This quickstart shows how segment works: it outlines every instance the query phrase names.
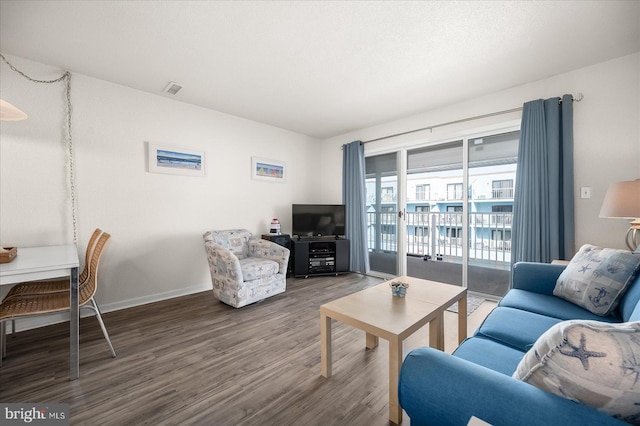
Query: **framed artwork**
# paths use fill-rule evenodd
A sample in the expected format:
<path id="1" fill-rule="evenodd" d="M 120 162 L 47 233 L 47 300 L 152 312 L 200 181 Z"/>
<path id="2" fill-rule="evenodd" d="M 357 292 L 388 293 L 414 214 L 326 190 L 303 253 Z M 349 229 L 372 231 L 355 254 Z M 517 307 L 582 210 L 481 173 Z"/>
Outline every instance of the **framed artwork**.
<path id="1" fill-rule="evenodd" d="M 184 148 L 171 147 L 148 142 L 148 171 L 154 173 L 184 175 L 202 177 L 206 176 L 205 152 L 201 151 Z"/>
<path id="2" fill-rule="evenodd" d="M 284 183 L 286 180 L 286 166 L 284 162 L 257 157 L 252 157 L 252 170 L 251 168 L 252 179 L 272 182 L 277 183 Z"/>

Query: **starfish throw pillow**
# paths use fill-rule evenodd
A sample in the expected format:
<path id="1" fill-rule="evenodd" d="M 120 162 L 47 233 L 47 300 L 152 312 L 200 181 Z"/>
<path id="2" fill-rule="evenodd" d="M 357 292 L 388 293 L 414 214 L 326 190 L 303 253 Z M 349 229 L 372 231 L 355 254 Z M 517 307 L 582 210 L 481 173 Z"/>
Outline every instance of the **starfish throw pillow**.
<path id="1" fill-rule="evenodd" d="M 543 390 L 588 406 L 608 414 L 627 423 L 640 424 L 640 322 L 614 324 L 595 321 L 571 320 L 556 324 L 544 333 L 524 356 L 513 375 L 517 379 L 533 385 Z"/>

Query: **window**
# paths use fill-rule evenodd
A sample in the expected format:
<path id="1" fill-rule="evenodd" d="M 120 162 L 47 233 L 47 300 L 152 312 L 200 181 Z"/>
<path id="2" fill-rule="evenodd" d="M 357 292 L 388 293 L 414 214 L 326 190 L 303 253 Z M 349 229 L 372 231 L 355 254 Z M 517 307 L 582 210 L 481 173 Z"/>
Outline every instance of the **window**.
<path id="1" fill-rule="evenodd" d="M 447 237 L 456 238 L 460 238 L 462 229 L 460 228 L 454 228 L 448 227 L 450 228 L 446 228 L 446 233 Z"/>
<path id="2" fill-rule="evenodd" d="M 496 213 L 491 215 L 491 225 L 512 225 L 512 217 L 513 205 L 493 205 L 492 208 L 492 213 Z"/>
<path id="3" fill-rule="evenodd" d="M 461 246 L 462 244 L 462 229 L 460 228 L 447 227 L 446 230 L 446 234 L 449 244 L 453 246 Z"/>
<path id="4" fill-rule="evenodd" d="M 428 205 L 418 205 L 420 206 L 415 206 L 415 221 L 416 225 L 423 225 L 428 226 L 430 221 L 429 218 L 430 206 Z"/>
<path id="5" fill-rule="evenodd" d="M 499 241 L 510 241 L 511 239 L 511 231 L 509 230 L 492 230 L 492 240 Z"/>
<path id="6" fill-rule="evenodd" d="M 507 179 L 505 180 L 496 180 L 492 181 L 492 198 L 497 199 L 510 199 L 514 198 L 514 187 L 512 179 Z"/>
<path id="7" fill-rule="evenodd" d="M 382 225 L 381 228 L 381 233 L 384 234 L 391 235 L 395 235 L 396 231 L 396 226 L 394 225 Z"/>
<path id="8" fill-rule="evenodd" d="M 511 250 L 511 230 L 504 230 L 498 229 L 500 230 L 492 230 L 492 247 L 498 250 L 507 251 Z"/>
<path id="9" fill-rule="evenodd" d="M 384 203 L 388 203 L 395 202 L 395 198 L 394 189 L 393 187 L 384 187 L 382 188 L 381 189 L 381 201 Z"/>
<path id="10" fill-rule="evenodd" d="M 444 222 L 448 225 L 462 225 L 462 218 L 463 206 L 446 206 L 446 211 L 450 214 L 443 215 Z"/>
<path id="11" fill-rule="evenodd" d="M 423 237 L 428 236 L 429 229 L 424 227 L 415 227 L 414 230 L 414 236 L 419 237 Z"/>
<path id="12" fill-rule="evenodd" d="M 428 184 L 423 184 L 421 185 L 417 185 L 416 188 L 416 199 L 417 201 L 421 201 L 430 200 L 430 185 Z"/>
<path id="13" fill-rule="evenodd" d="M 382 224 L 395 224 L 396 222 L 396 216 L 395 207 L 393 206 L 381 206 L 381 210 L 380 219 Z M 385 233 L 384 230 L 384 226 L 382 232 Z"/>
<path id="14" fill-rule="evenodd" d="M 463 196 L 463 184 L 461 183 L 457 183 L 453 184 L 447 184 L 447 199 L 450 200 L 462 200 Z"/>

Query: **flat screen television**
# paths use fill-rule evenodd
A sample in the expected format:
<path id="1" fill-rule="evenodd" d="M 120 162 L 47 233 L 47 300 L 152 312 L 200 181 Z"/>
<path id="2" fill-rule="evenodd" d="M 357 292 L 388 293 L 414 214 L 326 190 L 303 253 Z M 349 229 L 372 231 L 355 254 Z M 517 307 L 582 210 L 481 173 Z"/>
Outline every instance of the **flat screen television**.
<path id="1" fill-rule="evenodd" d="M 333 236 L 338 237 L 345 235 L 345 205 L 315 204 L 292 204 L 292 234 L 300 238 L 317 237 L 329 237 Z"/>

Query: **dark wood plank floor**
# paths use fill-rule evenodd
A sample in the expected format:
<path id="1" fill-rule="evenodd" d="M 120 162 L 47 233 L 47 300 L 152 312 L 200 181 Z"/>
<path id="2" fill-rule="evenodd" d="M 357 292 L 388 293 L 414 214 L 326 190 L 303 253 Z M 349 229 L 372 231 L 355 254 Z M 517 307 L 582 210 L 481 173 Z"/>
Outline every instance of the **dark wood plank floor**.
<path id="1" fill-rule="evenodd" d="M 364 348 L 364 332 L 333 322 L 333 375 L 329 380 L 320 377 L 319 306 L 331 300 L 379 283 L 380 279 L 353 274 L 336 277 L 318 277 L 307 279 L 288 279 L 286 293 L 240 309 L 231 308 L 215 300 L 211 291 L 105 314 L 104 319 L 119 357 L 113 360 L 94 317 L 81 319 L 80 380 L 68 382 L 68 323 L 22 332 L 8 338 L 8 353 L 0 372 L 0 402 L 61 402 L 70 404 L 71 424 L 116 425 L 388 425 L 388 345 L 381 339 L 379 348 L 369 351 Z"/>

